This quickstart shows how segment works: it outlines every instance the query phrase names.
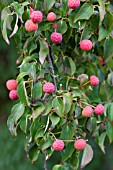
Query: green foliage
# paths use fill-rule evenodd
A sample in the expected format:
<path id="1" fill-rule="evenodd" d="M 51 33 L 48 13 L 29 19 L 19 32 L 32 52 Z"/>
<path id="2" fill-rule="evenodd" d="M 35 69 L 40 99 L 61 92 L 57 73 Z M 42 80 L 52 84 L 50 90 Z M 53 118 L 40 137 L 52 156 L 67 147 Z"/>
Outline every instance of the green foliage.
<path id="1" fill-rule="evenodd" d="M 17 80 L 18 84 L 17 90 L 19 98 L 19 102 L 13 106 L 12 110 L 7 122 L 10 132 L 16 136 L 18 127 L 27 135 L 27 141 L 25 147 L 30 159 L 34 162 L 38 159 L 40 153 L 43 153 L 47 159 L 53 155 L 53 151 L 52 144 L 55 139 L 62 139 L 65 144 L 65 149 L 61 152 L 62 160 L 62 165 L 54 165 L 53 170 L 64 170 L 71 168 L 76 170 L 79 166 L 79 152 L 74 149 L 74 141 L 78 138 L 83 138 L 87 139 L 89 134 L 93 137 L 100 147 L 103 152 L 105 152 L 104 143 L 106 135 L 111 143 L 113 140 L 113 115 L 112 117 L 113 100 L 112 96 L 113 84 L 112 66 L 108 64 L 112 62 L 113 52 L 112 48 L 113 40 L 112 34 L 113 24 L 113 15 L 109 3 L 105 3 L 100 0 L 93 2 L 94 1 L 81 2 L 80 7 L 75 10 L 68 9 L 66 0 L 63 0 L 60 8 L 56 9 L 55 6 L 56 0 L 38 0 L 33 2 L 27 1 L 23 2 L 23 1 L 12 2 L 3 8 L 1 15 L 1 28 L 3 37 L 7 44 L 10 44 L 10 38 L 14 36 L 14 39 L 20 55 L 18 59 L 19 63 Z M 31 7 L 38 10 L 42 10 L 43 16 L 43 21 L 38 24 L 38 31 L 30 33 L 25 30 L 25 23 L 29 18 L 30 13 L 29 10 Z M 56 15 L 57 26 L 56 31 L 62 34 L 63 38 L 61 44 L 57 45 L 51 42 L 50 36 L 54 31 L 53 26 L 54 22 L 48 22 L 46 18 L 47 14 L 52 10 Z M 92 106 L 93 108 L 100 103 L 105 104 L 105 111 L 103 115 L 98 116 L 94 114 L 90 118 L 83 117 L 81 113 L 83 108 L 88 105 Z M 91 146 L 87 144 L 82 156 L 81 165 L 82 168 L 86 166 L 93 158 L 93 151 Z M 93 43 L 93 49 L 89 51 L 85 52 L 80 49 L 79 44 L 82 39 L 90 39 Z M 45 94 L 42 88 L 45 82 L 53 82 L 55 87 L 55 92 L 52 94 Z M 99 77 L 99 85 L 93 88 L 87 81 L 91 75 L 95 75 Z M 105 65 L 103 65 L 99 61 L 100 55 L 105 61 Z M 106 125 L 106 128 L 102 128 L 102 125 Z M 97 15 L 95 15 L 95 11 L 97 11 Z"/>

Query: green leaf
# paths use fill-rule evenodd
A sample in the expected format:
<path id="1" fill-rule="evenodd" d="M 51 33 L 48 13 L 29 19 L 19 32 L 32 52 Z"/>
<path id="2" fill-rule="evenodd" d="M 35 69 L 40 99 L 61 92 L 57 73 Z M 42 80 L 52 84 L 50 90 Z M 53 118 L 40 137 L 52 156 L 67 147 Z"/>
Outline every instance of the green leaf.
<path id="1" fill-rule="evenodd" d="M 75 62 L 71 59 L 73 58 L 68 57 L 69 62 L 71 70 L 71 75 L 73 75 L 76 71 L 76 67 Z"/>
<path id="2" fill-rule="evenodd" d="M 46 141 L 43 139 L 41 142 L 41 147 L 42 151 L 46 150 L 48 148 L 52 145 L 53 141 L 51 136 L 48 134 L 46 136 Z"/>
<path id="3" fill-rule="evenodd" d="M 45 107 L 44 105 L 41 105 L 39 106 L 34 110 L 33 115 L 33 119 L 35 119 L 44 111 Z"/>
<path id="4" fill-rule="evenodd" d="M 49 48 L 47 42 L 43 40 L 42 42 L 42 40 L 38 42 L 40 42 L 40 47 L 39 56 L 39 60 L 41 64 L 44 64 L 44 62 L 46 58 L 49 53 Z"/>
<path id="5" fill-rule="evenodd" d="M 10 15 L 6 15 L 5 19 L 4 19 L 2 31 L 2 35 L 8 45 L 10 44 L 7 34 L 7 22 Z"/>
<path id="6" fill-rule="evenodd" d="M 14 120 L 12 115 L 11 114 L 8 118 L 7 123 L 7 127 L 8 125 L 9 131 L 10 131 L 12 135 L 17 136 L 15 124 L 14 126 Z"/>
<path id="7" fill-rule="evenodd" d="M 67 124 L 63 127 L 60 137 L 60 139 L 65 140 L 71 140 L 74 135 L 75 134 L 74 129 L 71 124 Z"/>
<path id="8" fill-rule="evenodd" d="M 20 119 L 19 125 L 20 123 L 20 129 L 25 133 L 26 133 L 27 127 L 27 116 L 28 115 L 24 116 Z"/>
<path id="9" fill-rule="evenodd" d="M 107 58 L 113 55 L 113 50 L 112 46 L 113 42 L 113 38 L 110 36 L 105 40 L 104 45 L 104 58 Z"/>
<path id="10" fill-rule="evenodd" d="M 64 113 L 64 105 L 62 99 L 57 99 L 59 98 L 55 97 L 52 102 L 52 105 L 55 110 L 56 108 L 55 112 L 61 117 L 63 117 Z"/>
<path id="11" fill-rule="evenodd" d="M 44 0 L 44 8 L 46 12 L 46 13 L 51 9 L 55 2 L 55 0 L 50 1 L 52 0 Z"/>
<path id="12" fill-rule="evenodd" d="M 64 34 L 67 30 L 67 25 L 65 21 L 61 20 L 60 19 L 57 23 L 57 27 L 56 31 L 62 34 Z"/>
<path id="13" fill-rule="evenodd" d="M 26 104 L 29 105 L 30 105 L 29 100 L 28 102 L 28 97 L 25 85 L 25 83 L 23 80 L 18 86 L 17 90 L 18 96 L 21 102 L 25 104 L 26 106 Z"/>
<path id="14" fill-rule="evenodd" d="M 71 143 L 67 143 L 69 144 L 67 145 L 65 150 L 62 151 L 62 160 L 65 161 L 70 158 L 75 150 L 74 145 L 74 143 L 72 141 Z"/>
<path id="15" fill-rule="evenodd" d="M 113 72 L 110 72 L 108 75 L 107 81 L 110 86 L 113 86 Z"/>
<path id="16" fill-rule="evenodd" d="M 79 20 L 83 20 L 84 19 L 88 20 L 93 14 L 94 13 L 94 9 L 92 5 L 88 3 L 85 3 L 80 9 L 77 13 L 74 18 L 74 23 Z"/>
<path id="17" fill-rule="evenodd" d="M 17 82 L 20 82 L 23 78 L 24 77 L 29 74 L 27 72 L 23 72 L 21 73 L 17 76 Z"/>
<path id="18" fill-rule="evenodd" d="M 35 83 L 36 79 L 36 69 L 34 63 L 29 63 L 31 64 L 26 64 L 26 67 L 28 75 L 32 78 Z"/>
<path id="19" fill-rule="evenodd" d="M 33 87 L 32 92 L 32 98 L 35 99 L 41 98 L 42 94 L 42 86 L 41 82 L 37 82 Z"/>
<path id="20" fill-rule="evenodd" d="M 56 127 L 54 126 L 57 125 L 60 120 L 60 117 L 55 114 L 56 113 L 52 113 L 50 116 L 50 119 L 52 123 L 52 127 Z"/>
<path id="21" fill-rule="evenodd" d="M 52 101 L 48 101 L 45 106 L 44 115 L 47 115 L 49 112 L 50 114 L 50 112 L 52 108 Z"/>
<path id="22" fill-rule="evenodd" d="M 24 113 L 25 109 L 25 107 L 23 103 L 19 103 L 15 105 L 14 105 L 11 111 L 12 116 L 14 120 L 15 124 L 17 124 L 17 122 L 21 117 Z"/>
<path id="23" fill-rule="evenodd" d="M 64 93 L 63 96 L 63 101 L 65 108 L 65 114 L 69 112 L 71 108 L 72 102 L 72 97 L 70 93 Z"/>
<path id="24" fill-rule="evenodd" d="M 81 164 L 81 168 L 83 168 L 89 163 L 90 163 L 93 158 L 93 152 L 92 147 L 88 144 L 86 144 L 86 146 L 84 150 L 82 159 Z"/>
<path id="25" fill-rule="evenodd" d="M 11 35 L 10 34 L 10 39 L 12 37 L 17 33 L 18 29 L 18 15 L 16 13 L 16 21 L 14 29 Z"/>
<path id="26" fill-rule="evenodd" d="M 110 144 L 113 140 L 113 124 L 109 123 L 111 122 L 106 122 L 106 129 L 107 135 L 110 141 Z"/>
<path id="27" fill-rule="evenodd" d="M 105 14 L 105 4 L 102 0 L 98 0 L 99 4 L 98 9 L 99 7 L 100 18 L 100 22 L 99 24 L 100 26 L 104 18 Z"/>
<path id="28" fill-rule="evenodd" d="M 63 165 L 55 165 L 52 170 L 61 170 L 62 166 Z"/>
<path id="29" fill-rule="evenodd" d="M 37 160 L 39 155 L 39 151 L 40 152 L 37 146 L 36 145 L 32 147 L 29 151 L 29 157 L 32 161 L 33 162 Z"/>
<path id="30" fill-rule="evenodd" d="M 99 137 L 99 142 L 98 143 L 100 147 L 104 154 L 105 152 L 104 143 L 106 135 L 106 132 L 103 132 Z"/>
<path id="31" fill-rule="evenodd" d="M 41 128 L 39 122 L 37 120 L 37 119 L 31 124 L 30 129 L 30 135 L 32 138 L 33 140 L 37 132 L 39 132 L 39 131 Z"/>
<path id="32" fill-rule="evenodd" d="M 95 117 L 91 117 L 88 121 L 87 124 L 87 128 L 91 133 L 95 131 L 97 126 L 97 121 Z"/>
<path id="33" fill-rule="evenodd" d="M 72 169 L 77 170 L 79 166 L 79 162 L 78 153 L 74 152 L 71 157 L 70 160 L 70 164 L 71 168 L 74 168 Z"/>

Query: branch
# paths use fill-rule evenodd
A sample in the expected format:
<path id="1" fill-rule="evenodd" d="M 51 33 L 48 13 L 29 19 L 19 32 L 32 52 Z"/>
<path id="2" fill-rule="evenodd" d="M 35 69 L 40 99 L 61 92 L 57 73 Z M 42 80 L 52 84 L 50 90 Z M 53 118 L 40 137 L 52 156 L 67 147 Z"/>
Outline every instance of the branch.
<path id="1" fill-rule="evenodd" d="M 48 170 L 47 167 L 46 154 L 45 152 L 45 156 L 44 165 L 44 170 Z"/>
<path id="2" fill-rule="evenodd" d="M 55 89 L 56 92 L 57 90 L 56 77 L 54 74 L 54 69 L 52 61 L 50 54 L 48 54 L 48 58 L 50 65 L 51 70 L 51 74 L 53 78 Z"/>

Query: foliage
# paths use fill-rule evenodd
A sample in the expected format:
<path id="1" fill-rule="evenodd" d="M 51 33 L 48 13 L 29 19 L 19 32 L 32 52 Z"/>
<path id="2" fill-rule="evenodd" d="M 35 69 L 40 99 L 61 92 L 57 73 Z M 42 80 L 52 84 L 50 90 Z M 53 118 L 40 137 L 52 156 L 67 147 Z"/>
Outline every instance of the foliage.
<path id="1" fill-rule="evenodd" d="M 13 135 L 17 136 L 17 128 L 20 128 L 27 137 L 27 139 L 25 148 L 32 162 L 36 161 L 40 152 L 45 154 L 46 159 L 50 158 L 54 151 L 51 146 L 53 142 L 56 138 L 61 139 L 65 142 L 65 149 L 61 151 L 62 159 L 61 164 L 53 166 L 53 170 L 68 169 L 70 168 L 77 169 L 79 165 L 79 158 L 80 152 L 75 150 L 73 144 L 77 138 L 83 138 L 88 139 L 91 135 L 105 153 L 104 142 L 107 136 L 112 143 L 113 139 L 113 118 L 112 114 L 113 102 L 112 93 L 113 87 L 113 74 L 112 70 L 113 60 L 113 50 L 112 46 L 113 42 L 113 37 L 112 33 L 113 25 L 113 16 L 109 2 L 105 3 L 101 0 L 90 0 L 86 2 L 81 1 L 81 6 L 75 10 L 71 10 L 67 8 L 67 0 L 62 0 L 62 4 L 60 8 L 56 8 L 54 4 L 58 1 L 36 0 L 38 1 L 15 1 L 7 6 L 4 7 L 1 14 L 1 28 L 3 37 L 8 44 L 10 44 L 10 38 L 14 36 L 14 39 L 20 55 L 18 59 L 18 65 L 19 63 L 17 80 L 19 85 L 17 91 L 18 91 L 19 101 L 12 109 L 7 122 L 9 129 Z M 24 23 L 29 19 L 30 15 L 29 11 L 30 7 L 43 12 L 43 21 L 38 25 L 39 27 L 35 33 L 28 33 L 25 29 Z M 56 45 L 51 42 L 50 37 L 51 33 L 54 32 L 53 25 L 54 22 L 49 22 L 45 19 L 49 11 L 53 11 L 56 15 L 58 24 L 56 31 L 63 35 L 63 40 L 60 45 Z M 82 110 L 86 105 L 90 105 L 94 107 L 100 103 L 105 104 L 105 110 L 104 115 L 98 116 L 94 114 L 89 118 L 83 117 L 81 114 Z M 90 145 L 88 144 L 84 151 L 81 166 L 83 167 L 93 159 L 93 151 Z M 79 49 L 79 44 L 82 39 L 90 39 L 93 43 L 93 50 L 86 52 Z M 45 95 L 42 87 L 45 82 L 54 82 L 56 90 L 53 94 Z M 99 77 L 99 86 L 93 87 L 86 83 L 91 75 L 95 75 Z M 103 57 L 105 61 L 104 67 L 99 61 L 99 57 Z"/>

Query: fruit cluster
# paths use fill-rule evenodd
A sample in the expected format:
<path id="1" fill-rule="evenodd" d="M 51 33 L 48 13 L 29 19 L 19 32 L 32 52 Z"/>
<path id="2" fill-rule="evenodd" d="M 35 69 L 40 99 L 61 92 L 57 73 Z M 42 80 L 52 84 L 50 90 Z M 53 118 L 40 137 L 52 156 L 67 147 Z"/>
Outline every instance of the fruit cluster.
<path id="1" fill-rule="evenodd" d="M 9 94 L 9 98 L 12 100 L 17 100 L 18 98 L 17 90 L 16 90 L 18 86 L 17 82 L 15 81 L 17 80 L 12 79 L 10 81 L 9 79 L 6 83 L 6 86 L 8 90 L 10 90 Z"/>

